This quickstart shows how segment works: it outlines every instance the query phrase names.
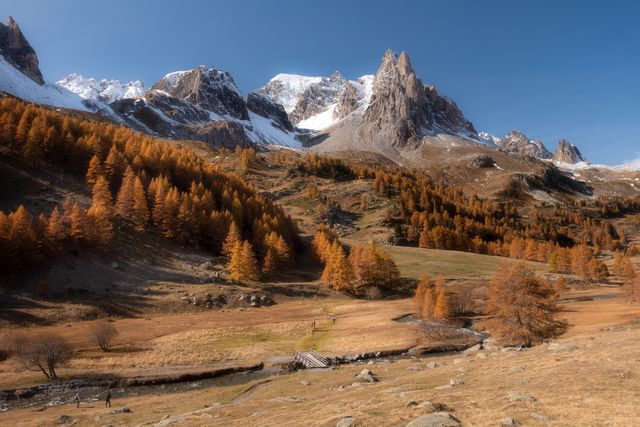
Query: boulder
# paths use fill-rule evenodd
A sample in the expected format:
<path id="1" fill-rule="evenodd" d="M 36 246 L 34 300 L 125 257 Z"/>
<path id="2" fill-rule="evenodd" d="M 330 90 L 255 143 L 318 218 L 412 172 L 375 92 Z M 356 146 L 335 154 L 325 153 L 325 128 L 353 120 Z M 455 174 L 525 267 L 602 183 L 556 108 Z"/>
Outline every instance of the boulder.
<path id="1" fill-rule="evenodd" d="M 121 408 L 117 408 L 112 410 L 113 415 L 114 414 L 131 413 L 132 413 L 131 409 L 127 407 L 123 407 Z"/>
<path id="2" fill-rule="evenodd" d="M 508 372 L 509 372 L 509 374 L 519 373 L 524 371 L 524 368 L 521 366 L 514 366 L 510 368 Z"/>
<path id="3" fill-rule="evenodd" d="M 432 369 L 436 368 L 442 365 L 441 363 L 437 362 L 429 362 L 426 366 L 428 367 L 426 368 Z"/>
<path id="4" fill-rule="evenodd" d="M 70 416 L 66 415 L 60 415 L 56 420 L 58 424 L 65 424 L 71 421 L 72 419 Z"/>
<path id="5" fill-rule="evenodd" d="M 355 376 L 366 381 L 370 383 L 374 383 L 379 381 L 376 374 L 375 374 L 371 371 L 368 369 L 363 369 L 360 373 Z"/>
<path id="6" fill-rule="evenodd" d="M 423 415 L 415 419 L 407 424 L 406 427 L 458 427 L 462 425 L 452 414 L 445 412 L 434 412 L 434 413 Z"/>
<path id="7" fill-rule="evenodd" d="M 511 402 L 534 402 L 538 399 L 528 394 L 520 392 L 514 391 L 509 391 L 507 395 L 508 400 Z"/>
<path id="8" fill-rule="evenodd" d="M 456 386 L 465 384 L 463 383 L 465 382 L 459 379 L 454 378 L 449 380 L 449 384 L 453 387 Z"/>
<path id="9" fill-rule="evenodd" d="M 516 419 L 508 417 L 507 417 L 500 420 L 500 425 L 505 426 L 515 426 L 519 424 L 519 423 Z"/>
<path id="10" fill-rule="evenodd" d="M 558 353 L 559 352 L 568 352 L 576 349 L 577 347 L 575 344 L 569 343 L 562 344 L 558 343 L 552 343 L 548 345 L 548 350 L 551 351 Z"/>
<path id="11" fill-rule="evenodd" d="M 337 422 L 336 427 L 353 427 L 357 424 L 357 420 L 354 417 L 350 416 L 345 416 Z"/>

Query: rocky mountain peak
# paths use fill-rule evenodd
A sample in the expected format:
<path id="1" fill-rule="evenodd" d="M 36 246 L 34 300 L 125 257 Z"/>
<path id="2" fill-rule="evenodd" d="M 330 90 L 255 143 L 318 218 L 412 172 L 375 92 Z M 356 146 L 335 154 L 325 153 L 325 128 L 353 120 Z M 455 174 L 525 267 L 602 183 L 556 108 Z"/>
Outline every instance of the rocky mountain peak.
<path id="1" fill-rule="evenodd" d="M 553 161 L 571 164 L 575 164 L 581 162 L 589 163 L 586 158 L 585 158 L 577 147 L 564 139 L 561 139 L 558 143 L 556 150 L 553 156 Z"/>
<path id="2" fill-rule="evenodd" d="M 199 66 L 191 70 L 174 72 L 166 75 L 152 86 L 151 90 L 164 92 L 178 99 L 222 116 L 228 115 L 246 121 L 249 117 L 245 103 L 232 77 L 228 72 L 203 66 Z"/>
<path id="3" fill-rule="evenodd" d="M 409 56 L 404 52 L 402 52 L 398 58 L 397 64 L 397 68 L 399 71 L 401 75 L 403 75 L 407 76 L 413 73 L 415 73 L 414 72 Z"/>
<path id="4" fill-rule="evenodd" d="M 502 139 L 494 141 L 496 145 L 509 152 L 527 155 L 543 159 L 551 159 L 552 155 L 540 140 L 532 140 L 524 134 L 517 130 L 513 130 Z"/>
<path id="5" fill-rule="evenodd" d="M 478 139 L 474 127 L 463 115 L 454 102 L 443 96 L 432 86 L 425 86 L 415 73 L 408 55 L 404 52 L 397 56 L 389 49 L 384 55 L 379 69 L 374 80 L 371 101 L 363 117 L 362 126 L 370 130 L 372 138 L 377 139 L 393 146 L 416 146 L 424 137 L 441 133 L 456 135 L 468 138 Z"/>
<path id="6" fill-rule="evenodd" d="M 6 25 L 0 23 L 0 53 L 5 59 L 8 62 L 38 84 L 43 86 L 44 82 L 42 74 L 39 68 L 39 62 L 35 51 L 26 39 L 16 21 L 10 15 Z"/>

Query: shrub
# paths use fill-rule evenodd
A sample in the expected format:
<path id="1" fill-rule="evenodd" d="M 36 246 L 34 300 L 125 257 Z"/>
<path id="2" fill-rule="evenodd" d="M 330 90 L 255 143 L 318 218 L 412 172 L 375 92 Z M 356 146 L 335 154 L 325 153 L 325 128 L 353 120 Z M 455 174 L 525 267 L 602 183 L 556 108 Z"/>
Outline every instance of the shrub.
<path id="1" fill-rule="evenodd" d="M 105 321 L 99 321 L 92 326 L 91 330 L 91 334 L 95 341 L 104 352 L 109 351 L 111 342 L 118 334 L 118 332 L 114 325 Z"/>

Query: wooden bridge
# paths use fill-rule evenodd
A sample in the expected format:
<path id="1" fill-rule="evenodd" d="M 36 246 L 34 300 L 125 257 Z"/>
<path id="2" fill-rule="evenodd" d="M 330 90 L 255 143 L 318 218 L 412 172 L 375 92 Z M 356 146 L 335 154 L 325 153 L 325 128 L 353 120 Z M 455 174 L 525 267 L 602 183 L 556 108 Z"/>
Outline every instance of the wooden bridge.
<path id="1" fill-rule="evenodd" d="M 296 350 L 294 350 L 294 360 L 300 363 L 307 368 L 328 368 L 330 363 L 328 359 L 312 349 L 308 349 L 307 351 L 303 352 L 299 352 Z"/>

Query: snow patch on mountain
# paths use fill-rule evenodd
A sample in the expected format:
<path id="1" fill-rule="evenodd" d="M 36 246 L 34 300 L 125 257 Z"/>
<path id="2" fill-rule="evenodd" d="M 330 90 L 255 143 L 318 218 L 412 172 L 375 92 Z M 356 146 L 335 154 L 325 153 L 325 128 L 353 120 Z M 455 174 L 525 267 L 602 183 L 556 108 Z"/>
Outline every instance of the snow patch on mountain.
<path id="1" fill-rule="evenodd" d="M 85 99 L 110 103 L 121 99 L 138 98 L 144 96 L 144 83 L 140 81 L 134 81 L 127 83 L 123 83 L 118 80 L 110 80 L 104 79 L 100 80 L 93 78 L 87 78 L 78 74 L 72 74 L 57 82 L 57 84 L 64 87 Z"/>
<path id="2" fill-rule="evenodd" d="M 261 90 L 265 94 L 270 97 L 283 106 L 288 114 L 292 112 L 301 96 L 310 86 L 321 82 L 324 77 L 316 77 L 282 73 L 273 77 Z"/>
<path id="3" fill-rule="evenodd" d="M 338 122 L 340 120 L 334 118 L 334 111 L 337 104 L 335 103 L 329 106 L 326 110 L 321 113 L 317 114 L 299 122 L 297 126 L 302 129 L 307 129 L 315 131 L 320 131 L 328 128 Z"/>
<path id="4" fill-rule="evenodd" d="M 244 125 L 248 137 L 255 142 L 284 146 L 294 148 L 299 148 L 303 145 L 296 139 L 294 134 L 286 132 L 272 125 L 272 121 L 249 110 L 250 125 L 245 121 L 237 121 Z"/>
<path id="5" fill-rule="evenodd" d="M 342 119 L 335 117 L 334 113 L 340 97 L 349 83 L 356 89 L 358 106 L 357 111 L 363 112 L 369 104 L 371 99 L 374 77 L 373 75 L 366 75 L 354 80 L 346 80 L 336 71 L 329 77 L 306 76 L 291 74 L 279 74 L 272 78 L 267 84 L 255 91 L 269 97 L 282 105 L 293 123 L 300 128 L 316 131 L 324 130 L 338 123 Z M 310 102 L 324 109 L 316 114 L 301 118 L 296 123 L 295 118 L 303 104 L 308 106 Z"/>
<path id="6" fill-rule="evenodd" d="M 484 145 L 496 147 L 501 140 L 500 138 L 485 131 L 483 131 L 478 133 L 479 138 L 479 142 Z"/>
<path id="7" fill-rule="evenodd" d="M 88 108 L 84 105 L 81 97 L 65 88 L 52 83 L 46 82 L 41 86 L 13 66 L 0 55 L 0 91 L 8 93 L 27 101 L 51 106 L 88 111 Z"/>

